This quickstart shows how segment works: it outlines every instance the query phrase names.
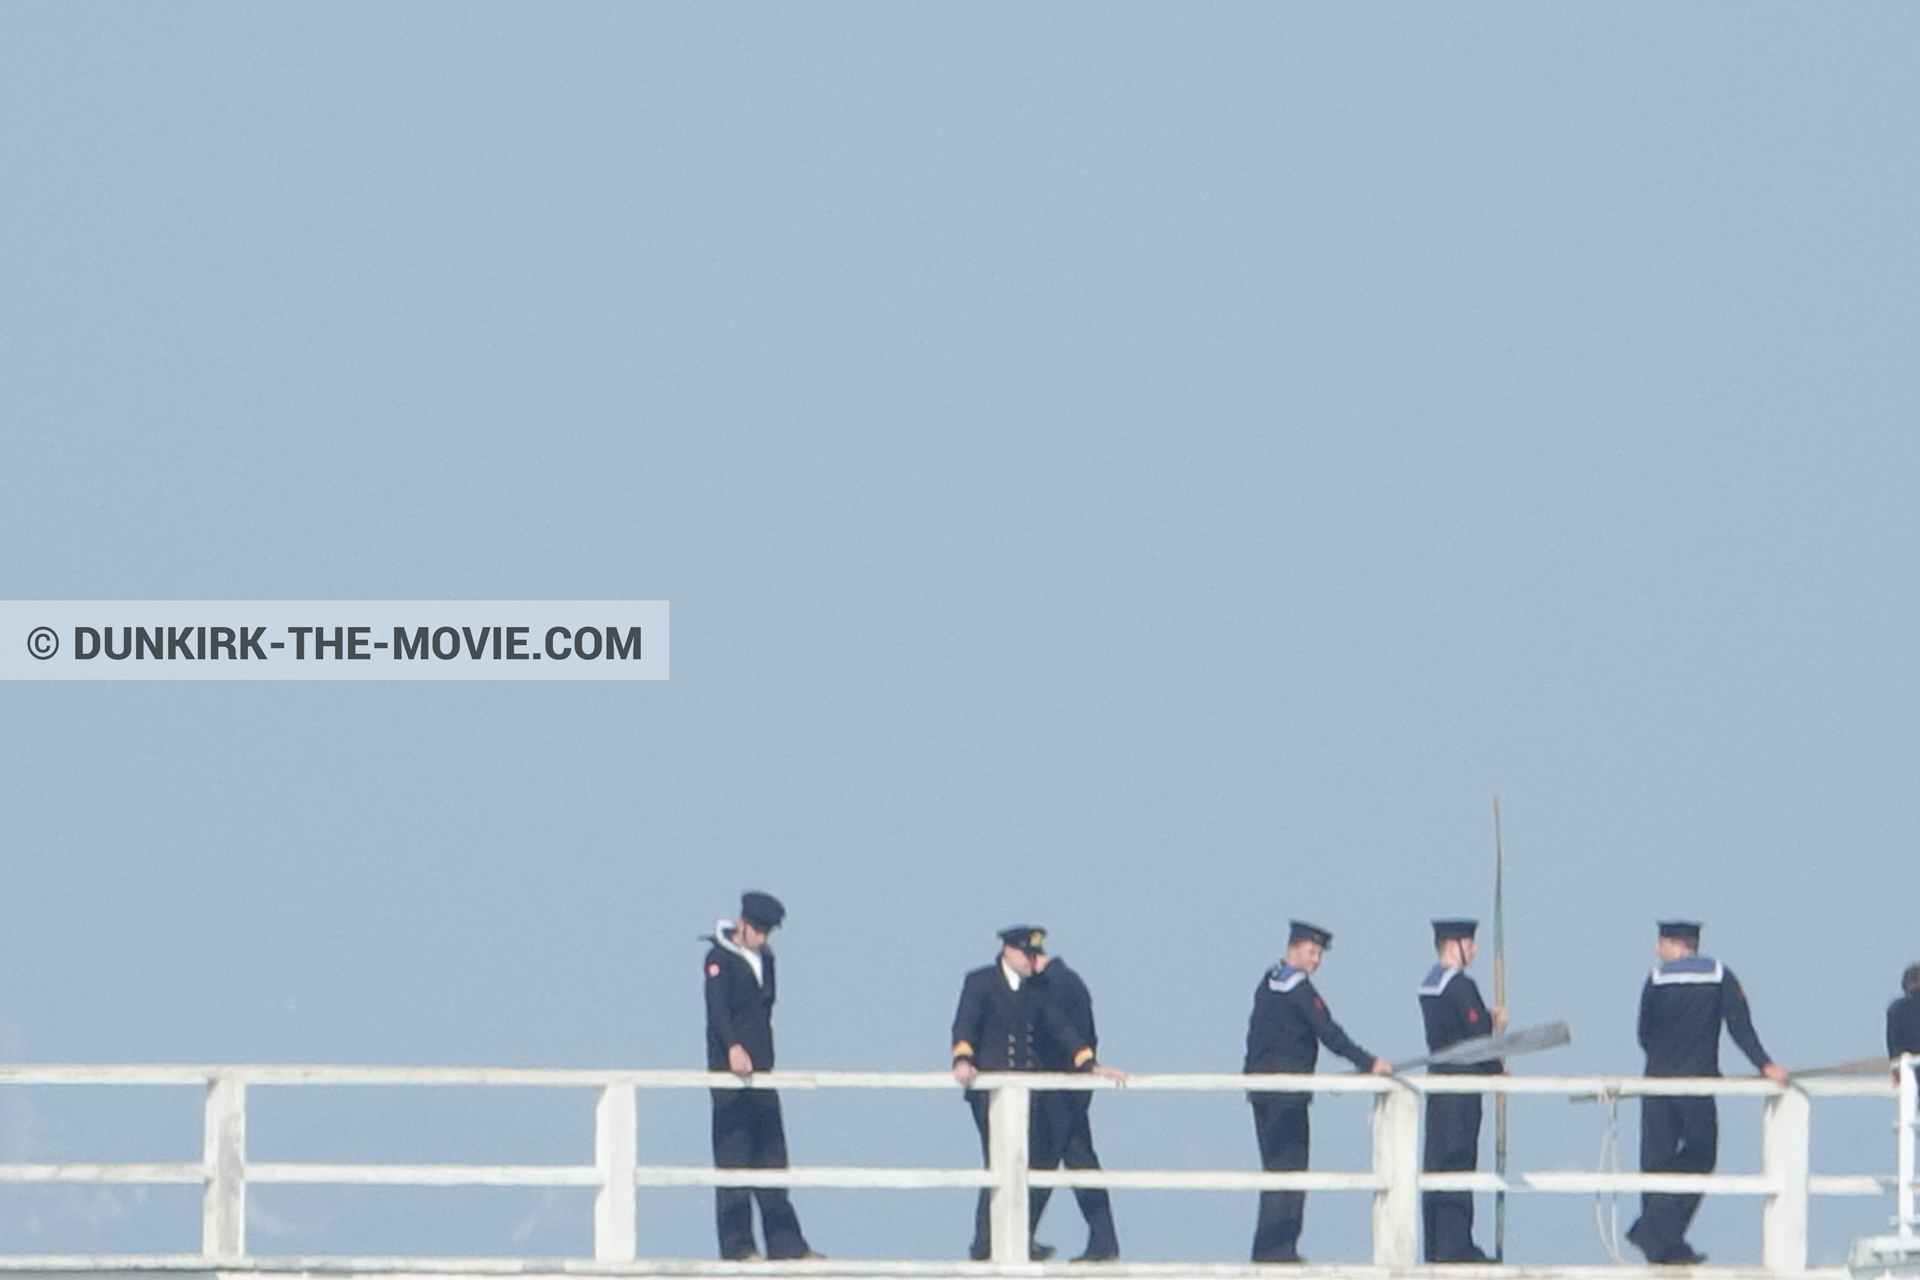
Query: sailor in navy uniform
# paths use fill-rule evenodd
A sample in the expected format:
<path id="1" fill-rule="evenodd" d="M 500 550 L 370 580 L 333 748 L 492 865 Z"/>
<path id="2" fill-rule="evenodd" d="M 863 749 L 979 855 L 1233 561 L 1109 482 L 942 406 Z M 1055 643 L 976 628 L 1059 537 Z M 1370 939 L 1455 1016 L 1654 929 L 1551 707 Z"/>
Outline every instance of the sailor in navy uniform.
<path id="1" fill-rule="evenodd" d="M 1418 989 L 1428 1051 L 1437 1052 L 1464 1041 L 1482 1038 L 1505 1029 L 1506 1010 L 1487 1007 L 1474 980 L 1464 973 L 1477 952 L 1477 920 L 1441 919 L 1432 922 L 1437 961 Z M 1474 1171 L 1477 1165 L 1483 1105 L 1481 1095 L 1433 1093 L 1427 1097 L 1424 1172 Z M 1430 1191 L 1422 1194 L 1426 1260 L 1431 1263 L 1485 1263 L 1493 1260 L 1472 1241 L 1474 1205 L 1471 1191 Z M 1430 1074 L 1499 1074 L 1503 1065 L 1496 1060 L 1482 1063 L 1432 1066 Z"/>
<path id="2" fill-rule="evenodd" d="M 1289 941 L 1284 961 L 1272 967 L 1257 988 L 1247 1036 L 1246 1073 L 1312 1073 L 1316 1068 L 1320 1044 L 1374 1074 L 1391 1075 L 1391 1064 L 1358 1046 L 1332 1018 L 1311 980 L 1332 940 L 1330 932 L 1296 919 L 1290 922 Z M 1293 1092 L 1251 1092 L 1250 1096 L 1263 1169 L 1270 1172 L 1305 1170 L 1308 1166 L 1310 1147 L 1308 1113 L 1312 1094 Z M 1300 1263 L 1296 1245 L 1303 1223 L 1304 1191 L 1267 1191 L 1262 1193 L 1251 1259 L 1256 1262 Z"/>
<path id="3" fill-rule="evenodd" d="M 708 1069 L 747 1077 L 775 1066 L 771 1017 L 776 994 L 774 955 L 767 945 L 768 935 L 784 921 L 784 906 L 770 894 L 744 893 L 738 919 L 718 921 L 704 965 Z M 716 1168 L 786 1168 L 788 1161 L 779 1096 L 775 1090 L 757 1088 L 711 1089 L 713 1158 Z M 757 1258 L 752 1223 L 752 1202 L 759 1203 L 768 1259 L 816 1257 L 805 1240 L 786 1188 L 719 1187 L 715 1190 L 716 1222 L 721 1258 L 733 1260 Z"/>
<path id="4" fill-rule="evenodd" d="M 970 1088 L 979 1072 L 1036 1072 L 1049 1070 L 1050 1054 L 1059 1053 L 1071 1070 L 1090 1070 L 1117 1080 L 1125 1075 L 1096 1063 L 1091 1037 L 1082 1037 L 1042 984 L 1033 981 L 1046 930 L 1022 924 L 1000 932 L 1002 947 L 997 962 L 970 972 L 965 978 L 952 1029 L 952 1073 L 966 1091 L 981 1140 L 983 1159 L 989 1161 L 989 1092 Z M 1050 1169 L 1061 1163 L 1057 1126 L 1037 1098 L 1029 1114 L 1029 1168 Z M 968 1254 L 975 1261 L 990 1257 L 990 1190 L 982 1187 L 977 1203 L 975 1230 Z M 1031 1231 L 1047 1198 L 1037 1195 L 1030 1197 L 1029 1248 L 1033 1260 L 1045 1260 L 1054 1250 L 1031 1243 Z"/>
<path id="5" fill-rule="evenodd" d="M 1769 1058 L 1753 1027 L 1748 1002 L 1734 974 L 1716 961 L 1698 954 L 1701 925 L 1694 921 L 1660 921 L 1657 949 L 1660 961 L 1643 988 L 1638 1024 L 1638 1040 L 1646 1055 L 1646 1077 L 1718 1077 L 1721 1024 L 1764 1076 L 1783 1086 L 1790 1080 L 1787 1071 Z M 1712 1096 L 1649 1096 L 1642 1098 L 1641 1171 L 1649 1173 L 1711 1173 L 1717 1159 L 1717 1107 Z M 1691 1265 L 1706 1261 L 1684 1238 L 1700 1202 L 1700 1194 L 1643 1193 L 1641 1216 L 1626 1236 L 1653 1264 Z"/>
<path id="6" fill-rule="evenodd" d="M 1920 1054 L 1920 964 L 1913 964 L 1904 971 L 1902 982 L 1903 996 L 1888 1007 L 1886 1022 L 1886 1043 L 1889 1057 L 1895 1059 L 1904 1054 Z M 1920 1067 L 1916 1067 L 1916 1073 L 1920 1073 Z"/>
<path id="7" fill-rule="evenodd" d="M 1101 1169 L 1090 1129 L 1091 1091 L 1045 1091 L 1034 1096 L 1034 1106 L 1046 1109 L 1046 1122 L 1053 1126 L 1053 1142 L 1063 1164 L 1070 1169 Z M 1049 996 L 1073 1026 L 1075 1039 L 1098 1051 L 1098 1041 L 1090 991 L 1080 976 L 1057 957 L 1040 950 L 1035 956 L 1036 976 L 1032 982 Z M 1076 1187 L 1073 1194 L 1089 1230 L 1086 1248 L 1074 1261 L 1114 1261 L 1120 1256 L 1109 1193 L 1105 1188 Z M 1073 1070 L 1068 1047 L 1049 1037 L 1045 1057 L 1049 1071 Z M 1044 1202 L 1051 1189 L 1041 1188 L 1032 1193 Z"/>

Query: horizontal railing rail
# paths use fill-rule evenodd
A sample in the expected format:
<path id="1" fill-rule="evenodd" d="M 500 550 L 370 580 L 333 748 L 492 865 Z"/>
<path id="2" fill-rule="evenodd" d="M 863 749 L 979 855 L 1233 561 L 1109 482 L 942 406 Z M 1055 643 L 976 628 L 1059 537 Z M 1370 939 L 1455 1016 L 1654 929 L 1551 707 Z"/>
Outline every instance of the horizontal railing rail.
<path id="1" fill-rule="evenodd" d="M 776 1170 L 639 1163 L 637 1097 L 642 1090 L 726 1089 L 954 1091 L 955 1082 L 943 1072 L 775 1071 L 744 1078 L 705 1071 L 287 1065 L 0 1064 L 0 1085 L 173 1085 L 205 1088 L 203 1158 L 196 1162 L 0 1162 L 0 1183 L 138 1183 L 203 1185 L 201 1260 L 231 1266 L 247 1259 L 246 1202 L 249 1185 L 594 1188 L 594 1260 L 615 1265 L 638 1259 L 636 1190 L 649 1187 L 762 1186 L 888 1189 L 990 1188 L 994 1262 L 1025 1264 L 1029 1194 L 1033 1188 L 1090 1187 L 1135 1190 L 1257 1191 L 1278 1189 L 1367 1192 L 1373 1196 L 1372 1263 L 1385 1268 L 1411 1268 L 1418 1260 L 1419 1192 L 1429 1190 L 1563 1194 L 1678 1192 L 1764 1197 L 1762 1255 L 1765 1270 L 1787 1276 L 1806 1270 L 1808 1202 L 1812 1196 L 1873 1196 L 1899 1188 L 1903 1230 L 1911 1230 L 1911 1155 L 1903 1151 L 1897 1175 L 1811 1173 L 1811 1099 L 1836 1096 L 1899 1099 L 1910 1132 L 1913 1087 L 1901 1098 L 1889 1077 L 1807 1079 L 1783 1088 L 1763 1079 L 1447 1075 L 1413 1076 L 1168 1073 L 1133 1076 L 1123 1085 L 1085 1074 L 982 1074 L 973 1087 L 991 1093 L 988 1168 L 800 1165 Z M 1028 1169 L 1028 1120 L 1036 1091 L 1077 1091 L 1358 1094 L 1371 1096 L 1372 1162 L 1367 1171 L 1131 1170 Z M 302 1086 L 485 1087 L 596 1090 L 593 1164 L 498 1164 L 252 1161 L 245 1154 L 248 1089 Z M 1420 1170 L 1420 1100 L 1424 1095 L 1461 1093 L 1556 1096 L 1592 1100 L 1672 1095 L 1762 1098 L 1762 1170 L 1757 1174 L 1664 1174 L 1584 1170 L 1424 1173 Z"/>

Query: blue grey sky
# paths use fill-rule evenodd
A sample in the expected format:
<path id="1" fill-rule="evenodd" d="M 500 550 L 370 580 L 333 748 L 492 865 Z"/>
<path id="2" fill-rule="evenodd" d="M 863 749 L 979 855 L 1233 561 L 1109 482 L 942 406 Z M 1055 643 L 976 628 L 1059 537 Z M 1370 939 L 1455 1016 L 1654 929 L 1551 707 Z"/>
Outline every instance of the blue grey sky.
<path id="1" fill-rule="evenodd" d="M 0 1050 L 12 1058 L 693 1066 L 701 1053 L 697 938 L 751 886 L 783 896 L 781 1060 L 796 1067 L 941 1067 L 958 980 L 1014 921 L 1042 922 L 1095 989 L 1107 1058 L 1138 1070 L 1236 1069 L 1252 987 L 1298 914 L 1339 935 L 1321 985 L 1348 1028 L 1382 1054 L 1415 1053 L 1427 917 L 1490 910 L 1492 796 L 1505 803 L 1513 1002 L 1521 1021 L 1569 1017 L 1576 1043 L 1536 1069 L 1634 1071 L 1633 1011 L 1658 915 L 1694 914 L 1749 987 L 1766 1044 L 1794 1067 L 1870 1055 L 1914 937 L 1915 329 L 1919 15 L 1900 6 L 154 6 L 10 4 L 0 27 L 0 599 L 668 599 L 674 614 L 672 681 L 620 686 L 14 685 L 0 689 Z M 1129 1256 L 1243 1255 L 1250 1204 L 1122 1201 Z M 815 1192 L 828 1253 L 957 1250 L 964 1223 L 909 1240 Z M 1183 1124 L 1101 1104 L 1110 1157 L 1151 1164 Z M 969 1160 L 973 1138 L 957 1102 L 926 1110 L 927 1159 Z M 1228 1108 L 1195 1162 L 1251 1163 L 1244 1115 Z M 1318 1197 L 1307 1252 L 1361 1257 L 1332 1204 Z M 1716 1256 L 1758 1250 L 1746 1208 L 1702 1223 Z M 697 1196 L 655 1224 L 684 1253 L 708 1249 Z M 851 1158 L 819 1113 L 793 1116 L 803 1159 Z M 1881 1221 L 1863 1202 L 1821 1228 L 1828 1253 Z M 1877 1114 L 1839 1164 L 1890 1165 Z M 665 1130 L 696 1160 L 703 1122 L 691 1097 Z M 1542 1111 L 1585 1161 L 1599 1128 Z M 10 1150 L 37 1142 L 12 1103 Z"/>

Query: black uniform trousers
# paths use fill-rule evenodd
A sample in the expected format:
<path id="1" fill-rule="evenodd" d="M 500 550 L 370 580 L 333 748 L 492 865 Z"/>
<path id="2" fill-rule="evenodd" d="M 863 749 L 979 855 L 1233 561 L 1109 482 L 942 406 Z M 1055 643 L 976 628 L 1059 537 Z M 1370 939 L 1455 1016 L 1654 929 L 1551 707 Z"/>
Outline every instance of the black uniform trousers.
<path id="1" fill-rule="evenodd" d="M 1052 1146 L 1059 1152 L 1059 1161 L 1068 1169 L 1101 1169 L 1101 1165 L 1093 1145 L 1090 1123 L 1091 1092 L 1082 1091 L 1037 1093 L 1034 1102 L 1047 1113 L 1045 1121 L 1053 1130 Z M 1109 1194 L 1105 1188 L 1075 1187 L 1074 1193 L 1079 1210 L 1088 1227 L 1088 1238 L 1085 1253 L 1089 1259 L 1117 1258 L 1119 1250 Z M 1032 1193 L 1043 1208 L 1052 1190 L 1042 1188 Z"/>
<path id="2" fill-rule="evenodd" d="M 711 1089 L 713 1158 L 716 1168 L 786 1168 L 788 1161 L 779 1096 L 775 1090 L 751 1089 Z M 758 1199 L 768 1259 L 797 1258 L 810 1252 L 785 1188 L 720 1187 L 715 1190 L 716 1220 L 720 1255 L 724 1259 L 740 1259 L 756 1255 L 752 1223 L 752 1202 Z"/>
<path id="3" fill-rule="evenodd" d="M 1309 1095 L 1294 1093 L 1254 1093 L 1251 1098 L 1262 1167 L 1269 1172 L 1305 1170 L 1308 1166 L 1310 1149 Z M 1303 1225 L 1305 1193 L 1300 1191 L 1262 1191 L 1252 1253 L 1253 1262 L 1289 1262 L 1298 1260 L 1297 1243 Z"/>
<path id="4" fill-rule="evenodd" d="M 1427 1101 L 1423 1170 L 1431 1173 L 1476 1170 L 1484 1101 L 1480 1095 L 1432 1094 Z M 1430 1191 L 1422 1194 L 1426 1262 L 1437 1263 L 1480 1260 L 1481 1254 L 1473 1242 L 1474 1201 L 1471 1191 Z"/>
<path id="5" fill-rule="evenodd" d="M 1717 1105 L 1713 1097 L 1647 1096 L 1642 1098 L 1641 1171 L 1649 1173 L 1711 1173 L 1717 1163 Z M 1643 1193 L 1641 1216 L 1627 1235 L 1653 1263 L 1661 1263 L 1690 1251 L 1684 1238 L 1703 1197 L 1699 1194 Z"/>
<path id="6" fill-rule="evenodd" d="M 1029 1119 L 1029 1169 L 1053 1169 L 1061 1162 L 1060 1140 L 1061 1132 L 1056 1113 L 1044 1101 L 1046 1094 L 1032 1095 Z M 991 1189 L 982 1187 L 977 1200 L 974 1236 L 969 1249 L 970 1260 L 985 1260 L 991 1258 Z M 964 1096 L 971 1109 L 981 1141 L 983 1164 L 991 1165 L 989 1117 L 990 1091 L 968 1090 Z M 1029 1239 L 1050 1197 L 1050 1189 L 1033 1188 L 1029 1196 Z"/>

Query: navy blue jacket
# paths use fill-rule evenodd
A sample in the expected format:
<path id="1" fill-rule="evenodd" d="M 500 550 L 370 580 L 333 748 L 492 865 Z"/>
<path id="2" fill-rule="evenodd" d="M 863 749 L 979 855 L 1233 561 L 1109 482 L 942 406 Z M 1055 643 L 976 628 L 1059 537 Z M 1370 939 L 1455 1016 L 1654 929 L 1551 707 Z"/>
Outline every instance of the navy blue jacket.
<path id="1" fill-rule="evenodd" d="M 1920 991 L 1904 995 L 1889 1006 L 1887 1013 L 1886 1039 L 1889 1057 L 1897 1057 L 1904 1053 L 1920 1053 Z"/>
<path id="2" fill-rule="evenodd" d="M 1067 1071 L 1075 1069 L 1074 1054 L 1082 1045 L 1097 1052 L 1098 1041 L 1090 991 L 1079 975 L 1058 958 L 1052 958 L 1044 971 L 1030 980 L 1054 1002 L 1073 1033 L 1074 1044 L 1063 1044 L 1055 1036 L 1048 1036 L 1042 1046 L 1042 1059 L 1049 1071 Z"/>
<path id="3" fill-rule="evenodd" d="M 774 956 L 769 948 L 760 952 L 762 975 L 757 981 L 751 965 L 743 956 L 721 944 L 717 938 L 708 939 L 714 943 L 704 961 L 708 1070 L 729 1070 L 728 1048 L 739 1043 L 748 1053 L 756 1072 L 774 1068 L 774 1046 L 771 1018 L 776 992 Z"/>
<path id="4" fill-rule="evenodd" d="M 1461 1042 L 1493 1034 L 1492 1018 L 1475 982 L 1462 971 L 1436 964 L 1429 972 L 1418 990 L 1429 1052 L 1436 1052 Z M 1432 1074 L 1499 1074 L 1503 1067 L 1497 1059 L 1481 1063 L 1437 1065 L 1428 1068 Z"/>
<path id="5" fill-rule="evenodd" d="M 1758 1069 L 1771 1062 L 1754 1029 L 1748 1002 L 1734 974 L 1708 956 L 1689 956 L 1657 966 L 1643 988 L 1638 1024 L 1638 1040 L 1646 1055 L 1645 1076 L 1718 1076 L 1721 1024 Z"/>
<path id="6" fill-rule="evenodd" d="M 1364 1070 L 1370 1067 L 1376 1056 L 1361 1047 L 1333 1020 L 1306 973 L 1283 964 L 1274 965 L 1257 988 L 1248 1031 L 1244 1072 L 1309 1073 L 1316 1069 L 1320 1044 Z"/>

